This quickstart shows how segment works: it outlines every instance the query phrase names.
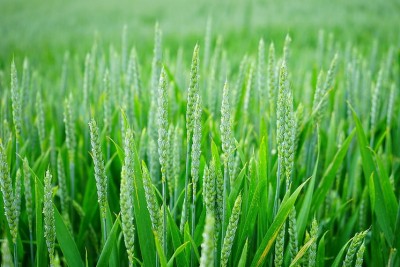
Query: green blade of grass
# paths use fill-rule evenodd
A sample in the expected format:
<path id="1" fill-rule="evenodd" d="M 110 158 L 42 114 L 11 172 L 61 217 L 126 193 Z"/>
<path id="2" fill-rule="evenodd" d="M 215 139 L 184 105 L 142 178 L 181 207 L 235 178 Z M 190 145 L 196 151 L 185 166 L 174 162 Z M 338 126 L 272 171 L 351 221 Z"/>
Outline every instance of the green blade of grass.
<path id="1" fill-rule="evenodd" d="M 191 237 L 189 229 L 188 223 L 186 223 L 184 228 L 185 242 L 185 243 L 189 241 L 196 257 L 197 261 L 200 262 L 200 255 L 196 244 L 192 237 Z"/>
<path id="2" fill-rule="evenodd" d="M 323 236 L 322 236 L 318 245 L 317 252 L 316 266 L 320 267 L 324 267 L 325 265 L 325 237 L 327 233 L 326 231 Z"/>
<path id="3" fill-rule="evenodd" d="M 160 262 L 161 267 L 167 267 L 167 260 L 165 255 L 164 252 L 163 248 L 159 239 L 157 235 L 157 232 L 154 231 L 153 233 L 154 235 L 155 244 L 158 256 L 158 258 Z"/>
<path id="4" fill-rule="evenodd" d="M 85 239 L 88 233 L 89 224 L 91 224 L 94 219 L 96 213 L 99 209 L 97 202 L 97 194 L 95 189 L 96 187 L 94 176 L 92 175 L 87 181 L 82 207 L 82 208 L 85 213 L 80 223 L 77 238 L 77 243 L 79 248 L 82 249 L 84 245 Z"/>
<path id="5" fill-rule="evenodd" d="M 342 258 L 345 251 L 345 250 L 350 243 L 352 239 L 350 239 L 341 249 L 337 255 L 332 265 L 332 267 L 338 267 L 340 263 Z"/>
<path id="6" fill-rule="evenodd" d="M 261 266 L 264 262 L 268 254 L 271 249 L 278 234 L 285 221 L 294 205 L 297 198 L 305 184 L 310 180 L 308 178 L 304 183 L 299 186 L 290 197 L 287 197 L 290 192 L 287 192 L 285 197 L 272 224 L 268 230 L 262 241 L 260 246 L 257 250 L 254 258 L 252 262 L 251 266 Z"/>
<path id="7" fill-rule="evenodd" d="M 238 232 L 238 241 L 235 254 L 235 262 L 239 262 L 240 252 L 245 244 L 245 239 L 250 238 L 249 233 L 252 233 L 256 222 L 257 215 L 259 211 L 260 199 L 261 184 L 256 182 L 254 178 L 249 178 L 255 181 L 250 181 L 250 186 L 249 193 L 245 197 L 246 201 L 250 203 L 246 213 L 245 209 L 243 212 L 243 220 L 239 223 Z"/>
<path id="8" fill-rule="evenodd" d="M 312 176 L 310 180 L 310 183 L 306 192 L 304 200 L 300 208 L 300 209 L 297 220 L 298 238 L 300 242 L 303 240 L 303 236 L 306 228 L 309 216 L 312 203 L 315 183 L 316 179 L 316 175 L 318 167 L 320 152 L 320 140 L 319 135 L 318 133 L 317 144 L 317 156 Z"/>
<path id="9" fill-rule="evenodd" d="M 400 205 L 398 205 L 398 209 L 396 219 L 395 229 L 394 236 L 400 236 Z M 400 238 L 396 238 L 394 243 L 394 247 L 397 248 L 398 251 L 400 251 Z"/>
<path id="10" fill-rule="evenodd" d="M 175 251 L 171 257 L 167 264 L 168 267 L 173 267 L 173 265 L 174 259 L 182 253 L 187 245 L 189 244 L 189 242 L 185 242 L 185 243 L 179 246 Z M 177 265 L 180 266 L 182 265 Z"/>
<path id="11" fill-rule="evenodd" d="M 43 186 L 40 182 L 38 178 L 39 177 L 35 177 L 35 198 L 36 220 L 36 266 L 47 266 L 48 261 L 47 256 L 47 251 L 44 239 L 43 216 L 42 210 L 43 194 Z"/>
<path id="12" fill-rule="evenodd" d="M 243 249 L 238 263 L 238 267 L 244 267 L 246 266 L 247 256 L 248 244 L 248 240 L 246 240 L 245 244 Z"/>
<path id="13" fill-rule="evenodd" d="M 180 232 L 178 227 L 172 217 L 168 208 L 167 212 L 168 216 L 168 223 L 172 239 L 172 242 L 175 250 L 177 250 L 182 244 Z M 185 256 L 182 254 L 178 254 L 176 257 L 177 265 L 180 266 L 187 266 L 187 262 Z"/>
<path id="14" fill-rule="evenodd" d="M 202 240 L 202 234 L 204 230 L 206 214 L 206 209 L 203 209 L 198 220 L 198 222 L 196 226 L 194 235 L 193 240 L 194 240 L 196 244 L 201 244 Z"/>
<path id="15" fill-rule="evenodd" d="M 389 178 L 385 169 L 385 167 L 381 158 L 378 154 L 373 151 L 371 151 L 375 157 L 375 159 L 377 163 L 379 174 L 380 180 L 379 178 L 380 186 L 382 189 L 385 204 L 389 206 L 388 207 L 389 214 L 393 215 L 391 219 L 395 220 L 394 214 L 395 216 L 397 209 L 398 211 L 398 205 L 395 194 L 391 186 Z"/>
<path id="16" fill-rule="evenodd" d="M 301 247 L 299 251 L 295 257 L 292 262 L 291 262 L 289 267 L 296 266 L 297 264 L 307 251 L 310 246 L 313 245 L 311 244 L 317 241 L 313 238 L 311 238 L 308 242 Z"/>
<path id="17" fill-rule="evenodd" d="M 377 176 L 380 174 L 377 171 L 367 139 L 361 123 L 354 110 L 352 108 L 353 117 L 356 127 L 359 146 L 361 156 L 362 160 L 362 165 L 365 177 L 367 183 L 369 177 L 372 177 L 374 190 L 374 199 L 372 203 L 373 211 L 376 215 L 377 221 L 381 229 L 384 233 L 386 239 L 390 245 L 393 243 L 393 234 L 396 217 L 397 208 L 393 210 L 393 206 L 387 201 L 387 197 L 383 190 L 382 185 L 381 177 Z"/>
<path id="18" fill-rule="evenodd" d="M 326 170 L 318 187 L 315 193 L 315 196 L 312 202 L 312 206 L 311 211 L 315 211 L 323 202 L 334 181 L 336 174 L 342 163 L 348 149 L 350 145 L 351 141 L 355 134 L 355 130 L 353 130 L 343 143 L 341 147 L 337 152 L 333 160 Z"/>
<path id="19" fill-rule="evenodd" d="M 117 237 L 120 231 L 120 225 L 119 216 L 118 216 L 113 225 L 110 232 L 109 233 L 107 239 L 103 248 L 96 266 L 101 267 L 107 267 L 109 263 L 111 254 L 116 247 L 116 243 Z"/>
<path id="20" fill-rule="evenodd" d="M 64 222 L 57 208 L 54 206 L 55 225 L 56 229 L 56 233 L 57 239 L 66 261 L 69 266 L 73 266 L 82 267 L 84 266 L 82 259 L 75 242 Z"/>
<path id="21" fill-rule="evenodd" d="M 155 260 L 154 253 L 156 249 L 154 241 L 154 236 L 148 234 L 149 229 L 152 229 L 152 226 L 149 212 L 147 208 L 147 204 L 144 190 L 141 166 L 138 155 L 137 150 L 135 145 L 133 145 L 133 151 L 134 169 L 135 177 L 134 175 L 133 201 L 135 220 L 137 228 L 137 232 L 139 241 L 140 249 L 142 253 L 143 261 L 144 265 L 149 266 L 155 266 Z"/>
<path id="22" fill-rule="evenodd" d="M 260 205 L 259 210 L 268 210 L 268 192 L 267 188 L 268 180 L 268 169 L 267 160 L 268 142 L 265 141 L 264 137 L 261 142 L 259 152 L 258 173 L 259 177 L 259 181 L 261 185 L 260 192 Z M 268 217 L 268 212 L 262 212 L 258 214 L 258 239 L 261 240 L 266 231 L 267 227 Z"/>
<path id="23" fill-rule="evenodd" d="M 112 248 L 116 246 L 115 241 L 116 240 L 109 239 L 108 236 L 110 236 L 112 231 L 114 227 L 116 222 L 113 223 L 112 219 L 112 215 L 109 207 L 107 207 L 106 220 L 107 242 L 106 240 L 103 240 L 104 244 L 104 246 L 108 244 L 107 243 L 108 241 L 112 244 L 108 246 L 112 246 L 110 250 L 110 253 L 107 258 L 109 262 L 108 263 L 110 267 L 115 267 L 119 265 L 118 252 L 117 250 L 113 250 Z M 120 228 L 116 229 L 119 230 L 119 229 Z"/>
<path id="24" fill-rule="evenodd" d="M 231 192 L 229 196 L 230 207 L 231 206 L 233 206 L 236 199 L 240 191 L 242 190 L 243 186 L 243 182 L 245 174 L 245 168 L 243 168 L 238 175 L 232 188 L 231 187 Z"/>
<path id="25" fill-rule="evenodd" d="M 124 161 L 124 151 L 112 138 L 108 137 L 106 138 L 113 143 L 116 149 L 118 157 L 121 163 Z"/>

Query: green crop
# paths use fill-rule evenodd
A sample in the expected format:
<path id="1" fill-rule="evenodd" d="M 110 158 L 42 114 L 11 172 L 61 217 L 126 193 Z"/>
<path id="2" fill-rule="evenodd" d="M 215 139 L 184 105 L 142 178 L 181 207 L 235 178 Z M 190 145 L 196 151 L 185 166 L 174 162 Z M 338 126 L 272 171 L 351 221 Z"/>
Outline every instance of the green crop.
<path id="1" fill-rule="evenodd" d="M 288 11 L 294 3 L 276 10 L 283 19 L 272 14 L 264 23 L 259 14 L 265 9 L 262 3 L 240 3 L 241 13 L 235 5 L 217 3 L 204 5 L 210 13 L 199 12 L 202 24 L 191 21 L 199 19 L 187 3 L 179 3 L 187 8 L 182 16 L 187 23 L 168 23 L 173 5 L 177 16 L 182 7 L 175 3 L 160 10 L 155 17 L 146 15 L 134 17 L 146 27 L 133 27 L 125 21 L 115 30 L 115 24 L 98 24 L 97 35 L 69 43 L 57 34 L 45 41 L 31 34 L 33 49 L 22 44 L 27 37 L 22 34 L 23 15 L 19 24 L 10 16 L 0 16 L 5 35 L 0 57 L 0 217 L 1 266 L 12 266 L 340 266 L 398 266 L 400 262 L 400 112 L 400 50 L 395 17 L 387 4 L 380 4 L 386 15 L 377 21 L 371 2 L 361 2 L 370 8 L 350 22 L 346 14 L 335 29 L 316 12 L 310 12 L 315 21 Z M 334 15 L 342 14 L 329 4 L 325 3 L 332 12 L 322 11 L 334 23 L 339 23 Z M 21 45 L 12 39 L 10 21 L 14 21 L 16 31 L 21 33 Z M 0 10 L 18 13 L 11 3 L 1 3 Z M 95 19 L 100 8 L 94 5 L 88 17 Z M 220 20 L 232 12 L 232 26 Z M 64 34 L 78 36 L 77 30 L 68 29 Z M 51 30 L 49 25 L 43 25 L 43 34 Z M 111 9 L 109 18 L 119 19 Z M 243 22 L 238 22 L 237 15 L 243 14 Z M 312 10 L 307 0 L 304 5 Z"/>

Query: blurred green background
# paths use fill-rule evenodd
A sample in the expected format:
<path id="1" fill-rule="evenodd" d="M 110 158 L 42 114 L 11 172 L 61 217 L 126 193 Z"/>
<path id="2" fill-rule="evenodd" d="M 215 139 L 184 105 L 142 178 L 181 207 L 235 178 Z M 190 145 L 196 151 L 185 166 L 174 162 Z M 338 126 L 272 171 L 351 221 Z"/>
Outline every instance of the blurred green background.
<path id="1" fill-rule="evenodd" d="M 223 35 L 225 47 L 235 50 L 240 48 L 241 56 L 244 51 L 256 51 L 259 38 L 264 37 L 268 43 L 271 39 L 280 46 L 288 32 L 292 35 L 294 51 L 301 46 L 301 54 L 315 49 L 319 30 L 323 29 L 326 33 L 333 33 L 338 42 L 367 43 L 378 39 L 382 48 L 393 42 L 398 43 L 400 32 L 400 1 L 344 0 L 333 1 L 329 0 L 291 0 L 213 1 L 209 0 L 197 1 L 176 0 L 172 1 L 131 1 L 121 0 L 115 1 L 73 0 L 69 1 L 17 0 L 0 0 L 0 68 L 6 68 L 14 55 L 18 55 L 17 62 L 24 56 L 28 56 L 32 62 L 42 61 L 53 62 L 62 60 L 64 50 L 84 52 L 89 50 L 95 35 L 106 49 L 111 42 L 119 48 L 123 24 L 128 25 L 130 45 L 135 45 L 140 53 L 152 47 L 154 22 L 159 20 L 164 36 L 164 46 L 174 51 L 179 45 L 184 48 L 185 56 L 190 54 L 195 42 L 202 43 L 208 16 L 212 18 L 212 36 Z M 142 59 L 152 54 L 146 52 Z"/>

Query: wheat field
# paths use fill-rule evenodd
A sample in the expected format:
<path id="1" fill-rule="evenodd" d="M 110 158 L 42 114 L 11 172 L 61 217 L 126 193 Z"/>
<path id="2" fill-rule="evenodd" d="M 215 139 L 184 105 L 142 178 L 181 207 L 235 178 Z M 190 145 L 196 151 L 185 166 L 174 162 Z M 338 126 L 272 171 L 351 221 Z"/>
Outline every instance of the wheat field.
<path id="1" fill-rule="evenodd" d="M 380 5 L 364 1 L 340 2 L 338 6 L 307 0 L 302 7 L 292 0 L 285 4 L 259 1 L 216 2 L 204 1 L 192 5 L 176 0 L 168 5 L 155 2 L 136 4 L 119 1 L 119 7 L 103 2 L 42 4 L 5 1 L 0 4 L 0 29 L 4 37 L 0 45 L 0 190 L 0 266 L 341 266 L 399 266 L 400 232 L 400 119 L 399 112 L 400 64 L 399 5 L 390 1 Z"/>

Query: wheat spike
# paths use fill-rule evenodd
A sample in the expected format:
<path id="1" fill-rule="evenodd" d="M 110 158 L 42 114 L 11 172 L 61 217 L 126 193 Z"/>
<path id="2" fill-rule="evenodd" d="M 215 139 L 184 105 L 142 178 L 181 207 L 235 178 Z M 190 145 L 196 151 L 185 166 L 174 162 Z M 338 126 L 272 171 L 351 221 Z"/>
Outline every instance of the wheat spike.
<path id="1" fill-rule="evenodd" d="M 103 156 L 102 150 L 101 149 L 99 131 L 96 121 L 93 119 L 89 122 L 90 134 L 91 138 L 92 156 L 94 163 L 95 176 L 97 192 L 98 196 L 98 201 L 100 208 L 102 218 L 105 219 L 106 217 L 107 208 L 108 204 L 107 199 L 107 178 Z"/>
<path id="2" fill-rule="evenodd" d="M 242 199 L 241 194 L 239 194 L 234 204 L 231 215 L 226 232 L 226 234 L 224 238 L 223 245 L 221 253 L 221 266 L 227 266 L 228 260 L 230 255 L 238 224 L 241 208 Z"/>
<path id="3" fill-rule="evenodd" d="M 314 267 L 316 263 L 317 244 L 317 242 L 315 241 L 310 247 L 308 251 L 308 266 L 310 267 Z M 311 238 L 315 238 L 313 239 L 317 240 L 318 234 L 318 224 L 315 218 L 314 218 L 312 222 L 310 233 Z"/>
<path id="4" fill-rule="evenodd" d="M 360 247 L 356 255 L 356 258 L 355 267 L 362 267 L 363 261 L 363 257 L 365 249 L 365 242 L 363 242 Z"/>
<path id="5" fill-rule="evenodd" d="M 203 241 L 201 245 L 201 251 L 200 266 L 202 267 L 206 267 L 213 266 L 214 264 L 214 246 L 215 224 L 215 220 L 213 215 L 208 213 L 206 216 L 206 220 L 203 235 Z"/>
<path id="6" fill-rule="evenodd" d="M 50 261 L 50 266 L 54 266 L 54 259 L 55 241 L 56 235 L 54 213 L 54 209 L 52 197 L 53 190 L 52 185 L 52 176 L 49 170 L 47 170 L 44 180 L 44 205 L 43 209 L 44 219 L 44 234 L 49 255 Z"/>
<path id="7" fill-rule="evenodd" d="M 160 213 L 160 208 L 155 194 L 149 173 L 145 164 L 143 162 L 142 164 L 143 180 L 143 184 L 145 192 L 147 207 L 149 211 L 153 229 L 153 231 L 156 231 L 159 237 L 162 244 L 163 244 L 163 219 L 161 211 Z"/>
<path id="8" fill-rule="evenodd" d="M 276 66 L 275 65 L 275 50 L 274 45 L 272 42 L 269 47 L 269 51 L 267 68 L 268 78 L 268 89 L 270 110 L 270 117 L 274 116 L 275 108 L 276 95 L 277 87 L 276 89 L 275 70 Z"/>
<path id="9" fill-rule="evenodd" d="M 21 175 L 19 170 L 17 173 L 14 189 L 13 190 L 12 180 L 10 176 L 9 169 L 4 147 L 0 139 L 0 184 L 3 197 L 4 208 L 6 217 L 11 234 L 14 245 L 16 243 L 18 232 L 18 226 L 20 207 L 20 199 Z"/>
<path id="10" fill-rule="evenodd" d="M 352 266 L 353 259 L 357 252 L 358 247 L 359 249 L 360 244 L 362 244 L 365 237 L 368 232 L 368 230 L 361 232 L 356 234 L 353 238 L 347 251 L 345 258 L 343 262 L 343 267 L 348 267 Z"/>
<path id="11" fill-rule="evenodd" d="M 120 196 L 121 216 L 123 236 L 124 235 L 125 246 L 127 250 L 129 262 L 130 266 L 133 266 L 134 256 L 134 234 L 135 228 L 133 220 L 134 220 L 133 211 L 133 204 L 132 200 L 133 192 L 132 177 L 127 177 L 126 166 L 123 165 L 121 175 Z"/>
<path id="12" fill-rule="evenodd" d="M 196 106 L 195 105 L 193 128 L 193 135 L 191 155 L 192 164 L 191 165 L 191 172 L 193 191 L 192 189 L 193 199 L 193 204 L 195 204 L 197 191 L 197 184 L 199 177 L 200 158 L 201 154 L 201 142 L 202 132 L 201 119 L 202 111 L 200 99 L 199 95 L 197 95 Z"/>
<path id="13" fill-rule="evenodd" d="M 196 102 L 197 96 L 199 92 L 199 45 L 196 44 L 193 53 L 191 66 L 190 77 L 190 81 L 187 93 L 187 99 L 186 122 L 186 126 L 188 134 L 189 136 L 193 131 L 193 125 L 194 117 L 196 106 Z"/>
<path id="14" fill-rule="evenodd" d="M 18 83 L 17 71 L 14 60 L 13 59 L 11 66 L 11 92 L 12 110 L 12 114 L 14 125 L 15 133 L 17 140 L 17 142 L 20 138 L 22 125 L 21 116 L 21 110 L 22 106 L 21 93 Z"/>
<path id="15" fill-rule="evenodd" d="M 41 95 L 40 92 L 37 92 L 36 99 L 36 106 L 37 122 L 37 126 L 39 137 L 40 145 L 42 153 L 46 152 L 45 151 L 45 136 L 46 138 L 45 129 L 45 119 L 43 105 L 43 100 Z"/>
<path id="16" fill-rule="evenodd" d="M 285 224 L 284 224 L 281 229 L 280 229 L 276 240 L 275 247 L 275 252 L 274 263 L 276 267 L 278 267 L 282 266 L 283 262 L 284 245 L 285 229 Z"/>
<path id="17" fill-rule="evenodd" d="M 290 248 L 291 262 L 296 257 L 298 250 L 297 230 L 296 213 L 295 207 L 294 206 L 291 210 L 291 211 L 289 214 L 289 226 L 288 230 L 289 236 L 289 244 Z"/>
<path id="18" fill-rule="evenodd" d="M 32 230 L 33 212 L 32 188 L 31 185 L 31 176 L 29 164 L 28 159 L 25 157 L 23 161 L 23 165 L 24 183 L 24 188 L 25 202 L 26 210 L 28 217 L 28 224 L 30 231 Z"/>

